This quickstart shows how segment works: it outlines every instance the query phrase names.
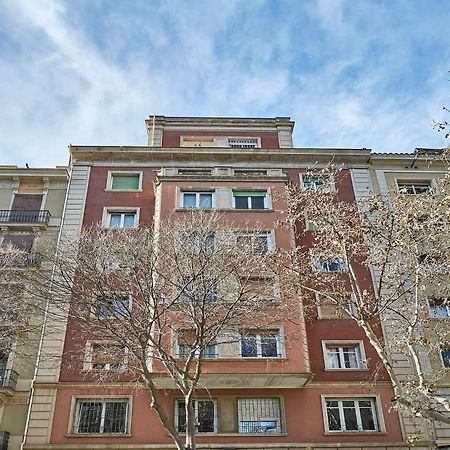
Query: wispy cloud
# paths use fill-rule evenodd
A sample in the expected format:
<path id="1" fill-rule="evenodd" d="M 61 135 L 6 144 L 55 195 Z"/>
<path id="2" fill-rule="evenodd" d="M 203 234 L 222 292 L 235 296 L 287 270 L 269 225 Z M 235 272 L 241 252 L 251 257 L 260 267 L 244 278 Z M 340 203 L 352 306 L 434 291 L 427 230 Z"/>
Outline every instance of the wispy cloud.
<path id="1" fill-rule="evenodd" d="M 115 144 L 146 145 L 144 119 L 151 113 L 171 115 L 237 115 L 246 116 L 290 115 L 296 122 L 296 146 L 371 147 L 378 151 L 410 151 L 416 146 L 444 146 L 444 139 L 431 129 L 432 119 L 440 119 L 442 106 L 449 98 L 450 83 L 446 79 L 450 56 L 447 44 L 449 40 L 450 7 L 446 1 L 427 2 L 418 0 L 390 2 L 321 0 L 309 2 L 263 0 L 248 2 L 241 0 L 142 2 L 19 0 L 12 2 L 3 0 L 0 15 L 0 82 L 3 88 L 0 92 L 0 151 L 2 163 L 44 165 L 66 164 L 68 157 L 67 144 Z"/>

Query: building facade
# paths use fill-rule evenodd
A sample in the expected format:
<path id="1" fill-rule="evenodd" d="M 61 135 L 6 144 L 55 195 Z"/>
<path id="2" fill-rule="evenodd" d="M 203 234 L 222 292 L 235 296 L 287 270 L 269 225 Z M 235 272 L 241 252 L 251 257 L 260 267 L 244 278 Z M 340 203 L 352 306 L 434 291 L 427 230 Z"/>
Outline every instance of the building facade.
<path id="1" fill-rule="evenodd" d="M 63 233 L 75 233 L 85 226 L 100 222 L 105 227 L 144 227 L 172 215 L 180 217 L 193 209 L 218 210 L 237 231 L 257 228 L 266 250 L 278 248 L 288 250 L 297 242 L 307 246 L 313 237 L 306 227 L 295 237 L 286 229 L 274 227 L 285 207 L 282 193 L 287 182 L 299 184 L 305 189 L 314 189 L 316 181 L 307 172 L 311 167 L 322 168 L 332 162 L 341 166 L 338 197 L 351 203 L 374 187 L 369 166 L 370 149 L 324 149 L 294 148 L 292 141 L 293 122 L 288 118 L 247 119 L 229 118 L 193 118 L 154 116 L 147 119 L 148 147 L 71 146 L 71 173 L 62 228 Z M 254 348 L 249 352 L 243 339 L 238 345 L 217 349 L 205 365 L 203 384 L 206 390 L 199 392 L 195 402 L 198 424 L 198 445 L 205 448 L 332 448 L 343 447 L 356 449 L 405 447 L 405 423 L 391 407 L 392 388 L 386 373 L 379 369 L 380 362 L 360 328 L 350 319 L 324 307 L 305 316 L 300 306 L 295 326 L 282 320 L 262 336 L 258 330 L 250 333 Z M 48 324 L 52 332 L 43 338 L 42 352 L 54 357 L 41 361 L 36 376 L 25 449 L 172 448 L 173 444 L 150 406 L 150 393 L 145 389 L 138 389 L 124 377 L 113 382 L 98 382 L 83 371 L 83 367 L 69 366 L 67 358 L 77 334 L 77 325 L 69 318 Z M 160 385 L 166 392 L 163 408 L 177 427 L 183 414 L 178 393 L 169 382 Z M 370 273 L 361 273 L 370 288 Z M 112 429 L 106 426 L 113 418 L 118 427 Z"/>
<path id="2" fill-rule="evenodd" d="M 3 339 L 0 356 L 0 448 L 19 449 L 23 440 L 33 380 L 37 363 L 44 311 L 44 299 L 33 299 L 25 282 L 26 272 L 38 267 L 45 271 L 50 271 L 53 265 L 52 252 L 56 245 L 61 222 L 68 179 L 67 168 L 51 168 L 47 169 L 21 168 L 14 166 L 0 166 L 0 254 L 3 258 L 5 249 L 12 245 L 24 252 L 22 257 L 11 266 L 3 270 L 14 271 L 15 288 L 13 297 L 6 297 L 11 291 L 11 284 L 6 285 L 7 275 L 2 271 L 2 300 L 1 323 Z M 20 304 L 30 305 L 25 312 Z"/>

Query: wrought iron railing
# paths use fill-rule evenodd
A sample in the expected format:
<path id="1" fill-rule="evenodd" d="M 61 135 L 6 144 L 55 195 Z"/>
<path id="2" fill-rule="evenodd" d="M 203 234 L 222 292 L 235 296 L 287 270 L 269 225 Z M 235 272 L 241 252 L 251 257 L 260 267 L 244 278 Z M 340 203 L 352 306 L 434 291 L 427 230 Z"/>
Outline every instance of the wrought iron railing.
<path id="1" fill-rule="evenodd" d="M 0 368 L 0 387 L 9 388 L 15 389 L 17 384 L 18 374 L 18 373 L 13 370 L 9 369 Z"/>
<path id="2" fill-rule="evenodd" d="M 0 450 L 7 450 L 9 441 L 10 433 L 6 431 L 0 431 Z"/>
<path id="3" fill-rule="evenodd" d="M 48 210 L 0 210 L 0 223 L 29 223 L 44 224 L 48 224 L 51 215 Z"/>

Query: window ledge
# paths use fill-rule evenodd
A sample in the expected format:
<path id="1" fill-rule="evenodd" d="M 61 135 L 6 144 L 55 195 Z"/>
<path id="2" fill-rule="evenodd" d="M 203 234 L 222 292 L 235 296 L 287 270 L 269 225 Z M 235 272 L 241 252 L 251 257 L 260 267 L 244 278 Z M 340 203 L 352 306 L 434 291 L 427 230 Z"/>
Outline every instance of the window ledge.
<path id="1" fill-rule="evenodd" d="M 143 189 L 109 189 L 107 188 L 103 190 L 106 192 L 143 192 Z"/>
<path id="2" fill-rule="evenodd" d="M 357 436 L 362 435 L 366 436 L 370 435 L 375 436 L 382 436 L 387 435 L 387 432 L 381 431 L 330 431 L 322 433 L 327 436 Z"/>
<path id="3" fill-rule="evenodd" d="M 111 437 L 124 438 L 124 437 L 128 438 L 134 436 L 130 433 L 67 433 L 66 432 L 65 437 L 72 438 L 86 437 L 93 438 L 102 438 L 106 437 L 110 438 Z"/>
<path id="4" fill-rule="evenodd" d="M 369 368 L 325 368 L 324 371 L 327 372 L 365 372 L 369 371 Z"/>
<path id="5" fill-rule="evenodd" d="M 209 433 L 197 433 L 197 437 L 204 437 L 202 436 L 208 437 L 212 436 L 223 437 L 252 437 L 273 436 L 277 437 L 284 436 L 288 436 L 288 433 L 284 432 L 280 433 L 238 433 L 234 432 L 228 433 L 216 433 L 213 432 Z M 180 433 L 180 435 L 185 436 L 185 433 Z M 330 433 L 333 434 L 335 433 Z"/>

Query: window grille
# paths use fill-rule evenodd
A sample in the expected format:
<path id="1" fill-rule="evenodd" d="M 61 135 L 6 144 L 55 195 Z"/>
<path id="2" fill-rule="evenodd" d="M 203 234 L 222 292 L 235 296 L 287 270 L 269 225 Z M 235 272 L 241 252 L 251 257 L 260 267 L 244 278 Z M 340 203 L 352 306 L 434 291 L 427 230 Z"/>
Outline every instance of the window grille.
<path id="1" fill-rule="evenodd" d="M 211 433 L 216 432 L 217 426 L 216 405 L 214 400 L 206 399 L 204 400 L 194 400 L 193 402 L 196 426 L 196 431 L 199 433 Z M 176 423 L 178 432 L 182 433 L 186 433 L 186 409 L 184 400 L 178 400 L 177 402 Z"/>
<path id="2" fill-rule="evenodd" d="M 397 183 L 399 192 L 402 194 L 415 195 L 421 194 L 428 193 L 432 190 L 431 180 L 419 181 L 421 180 L 407 181 L 402 181 L 398 180 Z"/>
<path id="3" fill-rule="evenodd" d="M 238 411 L 239 433 L 279 433 L 282 431 L 281 420 L 281 415 L 280 400 L 277 398 L 246 398 L 242 399 L 238 399 Z"/>
<path id="4" fill-rule="evenodd" d="M 245 139 L 229 138 L 228 141 L 228 146 L 231 148 L 257 148 L 258 146 L 258 140 L 257 138 L 253 139 Z"/>
<path id="5" fill-rule="evenodd" d="M 77 434 L 126 434 L 127 432 L 128 400 L 119 399 L 117 400 L 77 400 L 76 416 L 73 433 Z"/>

